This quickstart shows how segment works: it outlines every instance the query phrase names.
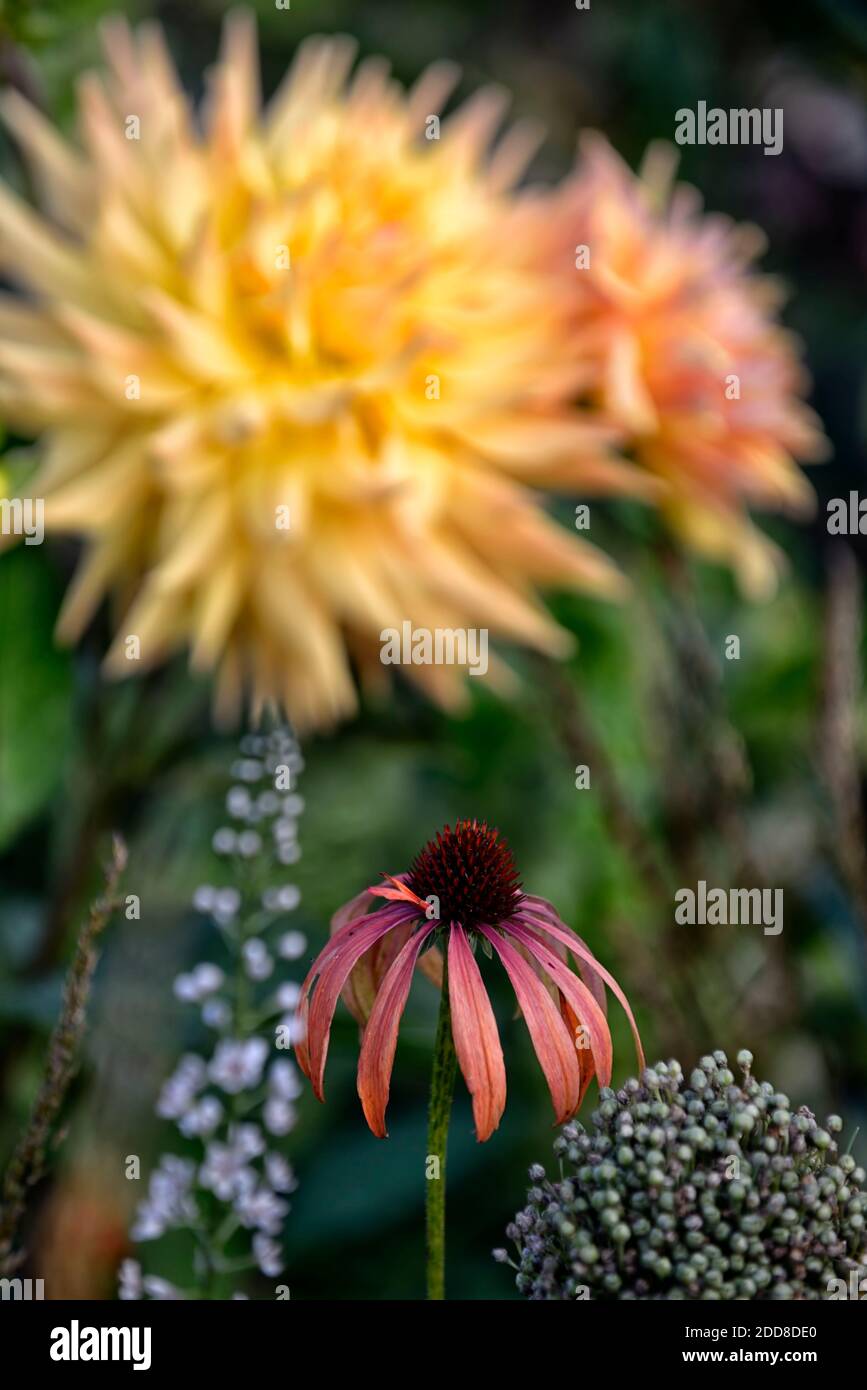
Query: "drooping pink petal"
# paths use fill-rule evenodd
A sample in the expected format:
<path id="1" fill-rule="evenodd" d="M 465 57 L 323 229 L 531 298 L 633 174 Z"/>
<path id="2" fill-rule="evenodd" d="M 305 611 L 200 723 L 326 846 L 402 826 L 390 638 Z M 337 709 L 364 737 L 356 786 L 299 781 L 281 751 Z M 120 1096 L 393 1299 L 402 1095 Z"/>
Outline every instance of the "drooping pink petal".
<path id="1" fill-rule="evenodd" d="M 373 905 L 369 888 L 365 888 L 335 911 L 331 918 L 330 929 L 332 939 L 346 924 L 364 916 Z"/>
<path id="2" fill-rule="evenodd" d="M 517 919 L 548 933 L 568 947 L 579 962 L 583 962 L 600 976 L 612 990 L 626 1013 L 635 1043 L 639 1069 L 644 1069 L 645 1058 L 636 1021 L 626 996 L 615 979 L 593 954 L 580 937 L 560 920 L 550 905 L 546 905 L 549 910 L 541 917 L 523 908 L 517 915 Z"/>
<path id="3" fill-rule="evenodd" d="M 591 950 L 577 933 L 573 933 L 576 941 L 586 950 L 586 958 L 576 960 L 581 977 L 592 991 L 603 1012 L 607 1012 L 607 997 L 604 982 L 599 970 L 593 967 L 597 964 Z M 551 920 L 555 926 L 564 926 L 550 903 L 541 897 L 527 894 L 524 898 L 523 910 L 525 905 L 531 913 L 536 913 L 545 920 Z M 558 954 L 567 949 L 562 942 L 558 942 Z M 555 940 L 553 935 L 551 939 L 553 944 Z"/>
<path id="4" fill-rule="evenodd" d="M 304 1075 L 310 1078 L 311 1068 L 308 1043 L 307 1038 L 309 1022 L 309 1003 L 307 997 L 302 995 L 296 1010 L 296 1022 L 300 1024 L 299 1035 L 294 1044 L 294 1050 L 297 1062 Z"/>
<path id="5" fill-rule="evenodd" d="M 361 1028 L 366 1022 L 375 997 L 376 989 L 373 968 L 374 947 L 362 957 L 350 974 L 341 992 L 341 999 Z M 330 925 L 332 937 L 349 922 L 366 917 L 373 908 L 375 900 L 365 888 L 341 907 L 333 914 Z"/>
<path id="6" fill-rule="evenodd" d="M 378 992 L 370 1017 L 364 1032 L 359 1060 L 357 1082 L 358 1092 L 369 1127 L 377 1138 L 386 1138 L 385 1113 L 388 1102 L 391 1075 L 400 1020 L 405 1006 L 419 953 L 434 927 L 434 923 L 425 923 L 407 942 L 389 969 Z"/>
<path id="7" fill-rule="evenodd" d="M 296 1054 L 299 1064 L 309 1077 L 317 1098 L 323 1100 L 323 1079 L 333 1016 L 338 997 L 349 973 L 363 954 L 382 936 L 403 922 L 409 912 L 408 906 L 402 914 L 392 907 L 346 924 L 328 943 L 312 966 L 304 983 L 298 1009 L 298 1016 L 304 1018 L 308 995 L 314 979 L 318 978 L 307 1018 L 307 1044 Z"/>
<path id="8" fill-rule="evenodd" d="M 307 991 L 327 960 L 340 951 L 354 933 L 353 929 L 361 924 L 368 925 L 374 920 L 384 922 L 393 927 L 412 916 L 406 903 L 388 903 L 369 913 L 359 912 L 356 916 L 348 917 L 332 934 L 314 961 L 302 986 L 302 992 Z"/>
<path id="9" fill-rule="evenodd" d="M 452 922 L 449 935 L 448 956 L 448 985 L 452 1016 L 452 1031 L 459 1065 L 472 1098 L 477 1140 L 483 1143 L 498 1126 L 506 1102 L 506 1075 L 497 1027 L 487 993 L 463 927 Z"/>
<path id="10" fill-rule="evenodd" d="M 582 1103 L 589 1085 L 595 1074 L 595 1065 L 584 1027 L 572 1006 L 559 989 L 552 985 L 555 991 L 557 1004 L 575 1050 L 580 1072 L 580 1087 L 577 1110 Z"/>
<path id="11" fill-rule="evenodd" d="M 569 1029 L 546 988 L 518 950 L 499 933 L 482 925 L 480 930 L 498 954 L 513 986 L 535 1050 L 549 1086 L 557 1123 L 563 1123 L 576 1111 L 581 1093 L 581 1067 Z"/>
<path id="12" fill-rule="evenodd" d="M 378 990 L 389 967 L 407 940 L 421 914 L 420 910 L 379 940 L 364 954 L 350 973 L 341 992 L 341 999 L 362 1030 L 369 1018 Z M 377 896 L 365 889 L 336 911 L 331 920 L 332 936 L 350 921 L 367 918 L 368 913 L 384 910 L 383 904 L 377 905 Z M 424 952 L 418 963 L 419 970 L 439 989 L 442 985 L 442 956 L 439 948 L 434 947 Z M 402 910 L 405 904 L 403 900 L 393 899 L 394 908 Z M 398 882 L 406 876 L 400 875 Z"/>
<path id="13" fill-rule="evenodd" d="M 596 1070 L 601 1086 L 609 1086 L 612 1069 L 612 1043 L 607 1021 L 591 991 L 579 978 L 534 931 L 524 925 L 515 917 L 502 924 L 502 929 L 526 946 L 540 962 L 571 1005 L 581 1022 L 587 1029 Z"/>

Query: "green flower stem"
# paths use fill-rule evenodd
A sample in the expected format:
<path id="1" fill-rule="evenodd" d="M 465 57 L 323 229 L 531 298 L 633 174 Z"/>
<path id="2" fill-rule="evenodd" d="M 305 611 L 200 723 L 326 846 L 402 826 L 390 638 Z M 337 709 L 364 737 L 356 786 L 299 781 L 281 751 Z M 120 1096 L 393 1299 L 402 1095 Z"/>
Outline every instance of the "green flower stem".
<path id="1" fill-rule="evenodd" d="M 443 980 L 432 1070 L 429 1110 L 426 1174 L 427 1298 L 439 1301 L 444 1300 L 445 1262 L 446 1157 L 449 1125 L 456 1070 L 456 1056 L 452 1032 L 448 985 L 447 954 L 444 950 Z"/>

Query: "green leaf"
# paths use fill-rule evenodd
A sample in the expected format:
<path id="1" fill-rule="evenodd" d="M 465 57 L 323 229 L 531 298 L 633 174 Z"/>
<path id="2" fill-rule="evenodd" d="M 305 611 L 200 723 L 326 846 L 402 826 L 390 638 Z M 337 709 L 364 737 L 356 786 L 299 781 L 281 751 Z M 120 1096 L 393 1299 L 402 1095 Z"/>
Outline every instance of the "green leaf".
<path id="1" fill-rule="evenodd" d="M 70 742 L 72 674 L 70 656 L 55 649 L 52 633 L 57 607 L 56 584 L 42 557 L 23 545 L 18 550 L 0 557 L 0 849 L 7 845 L 27 822 L 39 813 L 59 785 Z"/>

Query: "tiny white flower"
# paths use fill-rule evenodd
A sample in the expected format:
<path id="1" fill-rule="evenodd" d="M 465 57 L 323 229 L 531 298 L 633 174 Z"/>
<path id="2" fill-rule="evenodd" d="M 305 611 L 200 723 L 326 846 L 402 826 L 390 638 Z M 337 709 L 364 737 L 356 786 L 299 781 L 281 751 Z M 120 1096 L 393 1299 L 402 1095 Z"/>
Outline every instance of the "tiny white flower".
<path id="1" fill-rule="evenodd" d="M 220 1143 L 212 1143 L 207 1146 L 204 1161 L 199 1170 L 199 1182 L 205 1188 L 211 1191 L 222 1201 L 231 1201 L 242 1192 L 253 1190 L 256 1180 L 256 1175 L 233 1146 Z"/>
<path id="2" fill-rule="evenodd" d="M 204 1086 L 206 1078 L 206 1069 L 204 1060 L 193 1054 L 189 1054 L 181 1059 L 175 1071 L 166 1081 L 161 1089 L 156 1106 L 156 1112 L 161 1118 L 178 1119 L 190 1108 L 197 1093 Z"/>
<path id="3" fill-rule="evenodd" d="M 198 1000 L 204 999 L 207 995 L 212 994 L 221 988 L 225 980 L 224 972 L 215 964 L 208 962 L 202 962 L 195 966 L 192 975 L 198 994 Z"/>
<path id="4" fill-rule="evenodd" d="M 290 1132 L 296 1123 L 296 1110 L 289 1102 L 277 1096 L 270 1096 L 265 1103 L 263 1110 L 263 1119 L 266 1127 L 271 1134 L 278 1137 L 284 1136 Z"/>
<path id="5" fill-rule="evenodd" d="M 165 1279 L 155 1276 L 145 1276 L 143 1283 L 144 1291 L 151 1299 L 160 1301 L 181 1300 L 185 1297 L 182 1292 Z"/>
<path id="6" fill-rule="evenodd" d="M 225 1000 L 219 998 L 206 1000 L 202 1008 L 202 1019 L 206 1026 L 219 1031 L 227 1027 L 231 1019 L 231 1009 Z"/>
<path id="7" fill-rule="evenodd" d="M 212 909 L 215 897 L 215 889 L 209 885 L 201 885 L 195 891 L 193 898 L 193 905 L 196 910 L 202 913 L 209 913 Z"/>
<path id="8" fill-rule="evenodd" d="M 241 894 L 237 888 L 229 886 L 219 889 L 216 895 L 215 906 L 218 911 L 226 915 L 233 915 L 237 913 L 241 905 Z"/>
<path id="9" fill-rule="evenodd" d="M 268 1152 L 264 1159 L 266 1177 L 271 1187 L 278 1192 L 288 1193 L 296 1190 L 297 1184 L 293 1169 L 283 1155 L 276 1152 Z"/>
<path id="10" fill-rule="evenodd" d="M 197 985 L 194 976 L 188 973 L 182 973 L 176 977 L 173 983 L 173 991 L 176 997 L 183 1002 L 198 1002 L 199 994 Z"/>
<path id="11" fill-rule="evenodd" d="M 137 1209 L 130 1230 L 130 1238 L 137 1243 L 159 1238 L 165 1233 L 166 1225 L 147 1201 L 141 1203 Z"/>
<path id="12" fill-rule="evenodd" d="M 229 1094 L 238 1094 L 242 1091 L 251 1089 L 258 1085 L 269 1047 L 264 1039 L 257 1037 L 242 1041 L 223 1039 L 218 1043 L 209 1070 L 211 1079 Z"/>
<path id="13" fill-rule="evenodd" d="M 281 818 L 274 823 L 273 830 L 273 834 L 276 841 L 280 843 L 295 842 L 298 836 L 298 830 L 297 823 L 291 819 Z"/>
<path id="14" fill-rule="evenodd" d="M 237 786 L 230 789 L 226 798 L 226 809 L 229 815 L 237 819 L 244 819 L 249 811 L 252 803 L 250 793 L 246 787 Z"/>
<path id="15" fill-rule="evenodd" d="M 241 780 L 250 783 L 260 780 L 264 773 L 264 764 L 256 758 L 247 758 L 232 764 L 232 775 L 237 777 Z"/>
<path id="16" fill-rule="evenodd" d="M 236 848 L 238 838 L 234 830 L 228 827 L 222 827 L 216 831 L 212 839 L 212 847 L 217 854 L 226 855 L 233 853 Z"/>
<path id="17" fill-rule="evenodd" d="M 290 1011 L 296 1008 L 301 995 L 301 985 L 294 981 L 288 981 L 281 985 L 277 991 L 276 996 L 277 1006 L 282 1010 Z"/>
<path id="18" fill-rule="evenodd" d="M 299 844 L 294 843 L 280 843 L 276 851 L 276 858 L 281 865 L 292 865 L 297 863 L 301 857 L 301 850 Z"/>
<path id="19" fill-rule="evenodd" d="M 264 944 L 259 938 L 253 938 L 245 943 L 242 949 L 245 971 L 249 978 L 255 981 L 262 981 L 268 979 L 273 972 L 274 966 L 274 961 Z"/>
<path id="20" fill-rule="evenodd" d="M 201 1089 L 205 1085 L 207 1077 L 207 1064 L 204 1058 L 195 1053 L 182 1054 L 177 1067 L 175 1075 L 181 1077 L 197 1090 Z"/>
<path id="21" fill-rule="evenodd" d="M 174 1155 L 164 1155 L 150 1179 L 147 1200 L 139 1210 L 138 1215 L 142 1228 L 151 1231 L 151 1235 L 136 1238 L 154 1238 L 155 1234 L 162 1234 L 162 1229 L 188 1224 L 197 1218 L 197 1210 L 191 1191 L 195 1175 L 195 1166 L 190 1160 L 182 1159 Z"/>
<path id="22" fill-rule="evenodd" d="M 303 1092 L 303 1087 L 298 1070 L 292 1061 L 288 1059 L 278 1059 L 273 1062 L 268 1074 L 268 1085 L 270 1093 L 282 1099 L 291 1101 L 298 1099 Z"/>
<path id="23" fill-rule="evenodd" d="M 275 1235 L 280 1231 L 282 1220 L 289 1210 L 289 1204 L 282 1200 L 269 1188 L 263 1184 L 252 1191 L 244 1193 L 235 1200 L 234 1209 L 243 1226 L 256 1228 L 270 1235 Z"/>
<path id="24" fill-rule="evenodd" d="M 238 1155 L 244 1159 L 255 1158 L 264 1153 L 266 1147 L 264 1137 L 258 1125 L 251 1123 L 240 1123 L 230 1127 L 228 1137 L 229 1143 Z"/>
<path id="25" fill-rule="evenodd" d="M 179 1127 L 182 1133 L 188 1137 L 196 1136 L 201 1137 L 206 1137 L 213 1133 L 221 1121 L 223 1114 L 223 1105 L 214 1097 L 206 1096 L 190 1109 L 179 1121 Z"/>
<path id="26" fill-rule="evenodd" d="M 281 1248 L 277 1242 L 261 1232 L 257 1232 L 252 1239 L 253 1252 L 260 1270 L 264 1276 L 277 1277 L 284 1268 Z"/>
<path id="27" fill-rule="evenodd" d="M 301 931 L 290 931 L 281 936 L 278 943 L 278 952 L 283 959 L 290 960 L 300 959 L 307 949 L 307 939 Z"/>
<path id="28" fill-rule="evenodd" d="M 119 1299 L 128 1301 L 141 1299 L 143 1290 L 141 1266 L 138 1261 L 128 1258 L 122 1261 L 119 1272 L 119 1284 L 118 1295 Z"/>
<path id="29" fill-rule="evenodd" d="M 241 832 L 237 839 L 237 848 L 240 855 L 245 858 L 251 858 L 260 852 L 262 845 L 262 839 L 258 832 L 249 829 Z"/>

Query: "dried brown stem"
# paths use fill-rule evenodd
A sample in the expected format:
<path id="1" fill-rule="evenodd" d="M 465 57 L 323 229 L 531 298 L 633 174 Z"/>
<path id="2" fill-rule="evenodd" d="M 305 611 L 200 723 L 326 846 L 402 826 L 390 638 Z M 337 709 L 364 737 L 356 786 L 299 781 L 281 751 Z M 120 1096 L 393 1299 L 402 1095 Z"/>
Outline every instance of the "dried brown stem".
<path id="1" fill-rule="evenodd" d="M 622 792 L 615 771 L 595 731 L 583 698 L 563 667 L 552 660 L 540 659 L 546 686 L 551 694 L 556 729 L 573 765 L 585 763 L 590 767 L 606 820 L 616 840 L 622 847 L 652 896 L 667 905 L 672 902 L 673 892 L 656 846 L 647 833 Z"/>
<path id="2" fill-rule="evenodd" d="M 820 774 L 828 794 L 833 822 L 833 841 L 837 861 L 867 930 L 867 848 L 865 844 L 865 818 L 861 795 L 859 750 L 857 744 L 857 711 L 861 691 L 860 652 L 863 623 L 861 585 L 858 563 L 849 546 L 841 544 L 829 550 L 825 605 L 823 679 L 818 756 Z"/>
<path id="3" fill-rule="evenodd" d="M 61 1108 L 77 1069 L 79 1045 L 85 1029 L 87 1003 L 92 978 L 98 957 L 94 944 L 118 906 L 117 887 L 127 859 L 126 845 L 117 834 L 113 840 L 111 862 L 105 867 L 105 891 L 90 907 L 87 920 L 81 928 L 64 986 L 61 1013 L 50 1038 L 44 1074 L 25 1129 L 14 1150 L 4 1175 L 0 1194 L 0 1275 L 8 1275 L 19 1265 L 24 1256 L 14 1248 L 17 1233 L 25 1211 L 28 1192 L 44 1173 L 47 1148 Z"/>

